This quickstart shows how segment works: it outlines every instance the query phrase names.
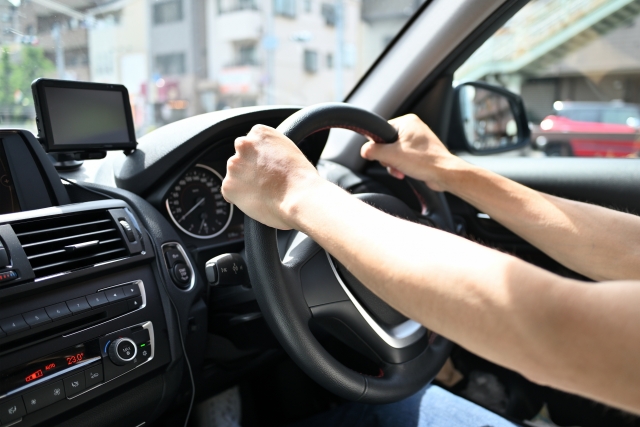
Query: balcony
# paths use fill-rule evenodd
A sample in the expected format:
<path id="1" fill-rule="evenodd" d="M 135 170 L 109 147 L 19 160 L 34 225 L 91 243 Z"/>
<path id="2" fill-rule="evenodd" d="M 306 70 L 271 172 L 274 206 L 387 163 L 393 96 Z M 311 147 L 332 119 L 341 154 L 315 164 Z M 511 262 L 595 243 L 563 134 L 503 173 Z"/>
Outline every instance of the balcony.
<path id="1" fill-rule="evenodd" d="M 261 37 L 261 33 L 263 20 L 262 12 L 255 8 L 250 8 L 238 7 L 236 8 L 226 9 L 225 13 L 220 13 L 216 18 L 216 29 L 220 40 L 226 42 L 230 42 L 242 40 L 257 40 Z"/>
<path id="2" fill-rule="evenodd" d="M 235 12 L 243 10 L 258 10 L 257 0 L 218 0 L 218 13 L 222 15 L 223 14 Z"/>

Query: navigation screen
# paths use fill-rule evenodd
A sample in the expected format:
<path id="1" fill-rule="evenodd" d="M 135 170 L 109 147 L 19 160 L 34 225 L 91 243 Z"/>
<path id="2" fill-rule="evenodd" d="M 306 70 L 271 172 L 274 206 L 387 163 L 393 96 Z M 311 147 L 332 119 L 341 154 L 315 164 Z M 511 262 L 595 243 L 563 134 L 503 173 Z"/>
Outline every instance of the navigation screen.
<path id="1" fill-rule="evenodd" d="M 45 87 L 46 102 L 52 130 L 53 145 L 71 145 L 81 147 L 88 147 L 131 142 L 127 123 L 125 106 L 122 92 L 116 91 L 52 87 Z"/>
<path id="2" fill-rule="evenodd" d="M 17 197 L 9 169 L 2 142 L 0 140 L 0 214 L 19 212 L 20 210 Z"/>

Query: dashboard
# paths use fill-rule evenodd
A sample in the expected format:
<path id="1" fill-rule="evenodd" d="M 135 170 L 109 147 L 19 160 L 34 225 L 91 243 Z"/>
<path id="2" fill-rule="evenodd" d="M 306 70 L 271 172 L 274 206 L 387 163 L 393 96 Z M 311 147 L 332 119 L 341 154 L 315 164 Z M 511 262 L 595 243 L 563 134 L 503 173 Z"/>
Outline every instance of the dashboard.
<path id="1" fill-rule="evenodd" d="M 183 120 L 159 129 L 140 139 L 138 149 L 129 155 L 116 155 L 73 171 L 57 171 L 32 133 L 18 130 L 0 131 L 0 388 L 0 426 L 69 425 L 182 425 L 192 395 L 205 396 L 219 391 L 282 351 L 262 320 L 249 283 L 212 289 L 205 280 L 204 267 L 207 260 L 223 253 L 243 254 L 244 214 L 222 197 L 220 190 L 228 159 L 234 152 L 233 141 L 257 123 L 275 126 L 298 109 L 293 107 L 267 107 L 218 112 Z M 323 131 L 308 138 L 304 152 L 315 164 L 329 133 Z M 229 349 L 241 350 L 242 357 L 229 355 Z M 211 345 L 224 339 L 227 347 Z"/>

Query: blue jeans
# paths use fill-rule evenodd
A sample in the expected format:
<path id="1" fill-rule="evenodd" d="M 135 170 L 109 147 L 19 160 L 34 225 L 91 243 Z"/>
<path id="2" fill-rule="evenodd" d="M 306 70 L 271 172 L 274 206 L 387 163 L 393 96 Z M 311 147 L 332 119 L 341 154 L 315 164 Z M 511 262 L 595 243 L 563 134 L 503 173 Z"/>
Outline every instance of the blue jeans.
<path id="1" fill-rule="evenodd" d="M 493 413 L 471 402 L 457 396 L 436 386 L 429 386 L 416 394 L 402 401 L 390 404 L 380 405 L 369 405 L 357 403 L 346 404 L 333 410 L 320 414 L 289 427 L 460 427 L 516 427 L 516 425 Z"/>

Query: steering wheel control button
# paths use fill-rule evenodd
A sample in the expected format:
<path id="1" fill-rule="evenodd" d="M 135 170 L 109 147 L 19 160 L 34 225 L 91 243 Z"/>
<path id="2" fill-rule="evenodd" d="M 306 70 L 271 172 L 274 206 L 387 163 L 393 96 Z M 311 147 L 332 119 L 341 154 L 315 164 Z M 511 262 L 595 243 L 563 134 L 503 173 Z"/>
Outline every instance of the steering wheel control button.
<path id="1" fill-rule="evenodd" d="M 86 388 L 89 388 L 104 381 L 104 378 L 102 365 L 98 364 L 84 371 Z"/>
<path id="2" fill-rule="evenodd" d="M 121 300 L 125 298 L 124 291 L 120 288 L 113 288 L 105 291 L 106 296 L 109 302 L 115 302 Z"/>
<path id="3" fill-rule="evenodd" d="M 141 295 L 140 290 L 138 283 L 132 283 L 132 284 L 125 286 L 122 287 L 125 297 L 127 298 L 140 296 Z"/>
<path id="4" fill-rule="evenodd" d="M 100 292 L 93 294 L 89 295 L 86 297 L 88 302 L 92 308 L 100 307 L 101 306 L 109 303 L 109 302 L 104 292 Z"/>
<path id="5" fill-rule="evenodd" d="M 48 314 L 51 319 L 56 320 L 72 315 L 72 313 L 64 302 L 52 305 L 45 308 L 46 313 Z"/>
<path id="6" fill-rule="evenodd" d="M 208 281 L 211 286 L 222 286 L 245 285 L 249 285 L 249 281 L 247 273 L 246 263 L 240 254 L 234 253 L 220 255 L 211 259 L 205 264 L 205 271 Z"/>
<path id="7" fill-rule="evenodd" d="M 67 301 L 66 303 L 70 310 L 73 314 L 77 314 L 87 310 L 91 309 L 91 307 L 87 301 L 85 297 L 81 297 L 71 300 Z"/>
<path id="8" fill-rule="evenodd" d="M 188 285 L 191 279 L 191 274 L 190 270 L 186 264 L 182 263 L 179 263 L 173 266 L 172 275 L 174 280 L 179 287 L 184 288 L 188 287 Z"/>
<path id="9" fill-rule="evenodd" d="M 142 305 L 142 297 L 136 297 L 136 298 L 128 300 L 127 302 L 128 304 L 128 309 L 131 311 L 135 310 L 141 307 Z"/>
<path id="10" fill-rule="evenodd" d="M 47 314 L 44 308 L 42 308 L 23 314 L 23 316 L 27 324 L 28 324 L 32 327 L 38 326 L 38 325 L 51 322 L 50 318 Z"/>
<path id="11" fill-rule="evenodd" d="M 52 404 L 65 398 L 65 394 L 64 390 L 63 381 L 59 381 L 54 383 L 48 384 L 32 392 L 23 395 L 23 398 L 27 413 L 31 413 Z"/>
<path id="12" fill-rule="evenodd" d="M 21 397 L 18 397 L 11 399 L 0 402 L 0 422 L 4 425 L 12 422 L 17 420 L 26 415 L 26 411 Z"/>
<path id="13" fill-rule="evenodd" d="M 74 375 L 63 380 L 66 394 L 66 397 L 70 397 L 84 391 L 86 387 L 86 383 L 84 371 L 79 373 Z"/>
<path id="14" fill-rule="evenodd" d="M 21 315 L 11 317 L 0 320 L 0 327 L 7 335 L 11 335 L 20 332 L 24 330 L 29 329 L 29 326 Z"/>
<path id="15" fill-rule="evenodd" d="M 118 366 L 122 366 L 134 360 L 137 354 L 137 347 L 135 343 L 129 338 L 118 338 L 111 343 L 108 350 L 108 354 L 111 361 Z"/>

